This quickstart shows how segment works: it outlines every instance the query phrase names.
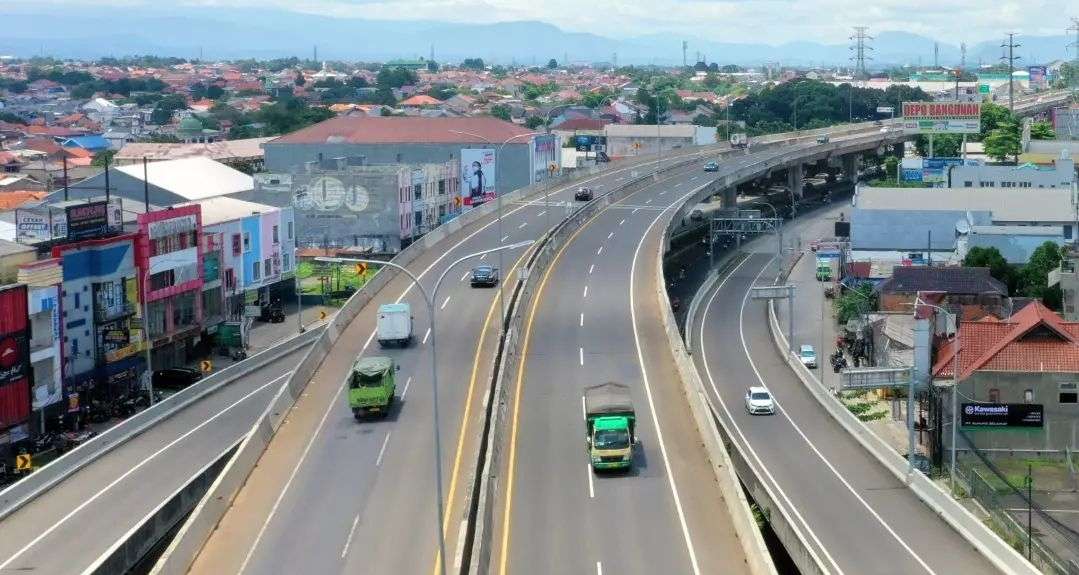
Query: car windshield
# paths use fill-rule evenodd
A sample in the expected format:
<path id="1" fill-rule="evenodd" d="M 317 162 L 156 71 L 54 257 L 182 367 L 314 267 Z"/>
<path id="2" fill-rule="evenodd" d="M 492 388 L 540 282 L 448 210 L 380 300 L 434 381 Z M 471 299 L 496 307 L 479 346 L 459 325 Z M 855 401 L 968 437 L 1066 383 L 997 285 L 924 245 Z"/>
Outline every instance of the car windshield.
<path id="1" fill-rule="evenodd" d="M 800 354 L 804 357 L 813 357 L 815 354 L 814 350 L 810 349 L 802 349 Z"/>
<path id="2" fill-rule="evenodd" d="M 751 400 L 769 400 L 770 398 L 769 394 L 764 392 L 755 392 L 751 394 Z"/>
<path id="3" fill-rule="evenodd" d="M 629 446 L 629 435 L 627 431 L 623 430 L 600 430 L 595 433 L 593 444 L 596 449 L 621 449 Z"/>
<path id="4" fill-rule="evenodd" d="M 355 388 L 360 387 L 379 387 L 382 385 L 383 379 L 382 375 L 369 375 L 356 372 L 353 376 L 351 383 L 351 387 Z"/>
<path id="5" fill-rule="evenodd" d="M 492 268 L 486 267 L 479 267 L 474 269 L 473 273 L 476 275 L 488 275 L 492 272 Z"/>

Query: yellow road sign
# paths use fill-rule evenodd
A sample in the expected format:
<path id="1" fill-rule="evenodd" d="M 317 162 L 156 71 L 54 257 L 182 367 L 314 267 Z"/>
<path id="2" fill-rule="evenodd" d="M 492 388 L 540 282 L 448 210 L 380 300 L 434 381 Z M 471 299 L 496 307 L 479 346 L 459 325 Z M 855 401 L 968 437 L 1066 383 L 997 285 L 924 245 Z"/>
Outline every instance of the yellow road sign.
<path id="1" fill-rule="evenodd" d="M 325 320 L 326 319 L 328 314 L 327 313 L 326 311 L 322 310 L 321 312 L 320 310 L 320 315 L 319 319 L 321 320 Z"/>
<path id="2" fill-rule="evenodd" d="M 32 470 L 32 455 L 23 453 L 16 455 L 16 471 L 28 471 Z"/>
<path id="3" fill-rule="evenodd" d="M 200 370 L 205 373 L 212 371 L 213 365 L 210 360 L 201 360 L 200 363 Z"/>
<path id="4" fill-rule="evenodd" d="M 356 263 L 355 266 L 355 270 L 358 275 L 363 275 L 366 271 L 368 266 L 364 263 Z"/>

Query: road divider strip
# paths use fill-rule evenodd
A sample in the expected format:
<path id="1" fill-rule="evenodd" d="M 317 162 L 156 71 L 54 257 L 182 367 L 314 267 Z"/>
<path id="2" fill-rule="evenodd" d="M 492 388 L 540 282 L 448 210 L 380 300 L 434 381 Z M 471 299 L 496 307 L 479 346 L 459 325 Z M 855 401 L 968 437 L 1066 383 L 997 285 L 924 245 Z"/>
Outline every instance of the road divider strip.
<path id="1" fill-rule="evenodd" d="M 868 452 L 886 469 L 915 493 L 918 498 L 1002 572 L 1009 574 L 1035 575 L 1040 572 L 1013 548 L 994 533 L 981 521 L 934 482 L 918 470 L 908 475 L 908 463 L 903 457 L 875 434 L 869 427 L 846 408 L 801 362 L 788 348 L 788 342 L 779 323 L 773 301 L 768 301 L 769 328 L 778 354 L 782 356 L 804 386 L 825 410 Z M 793 268 L 793 264 L 780 275 L 785 278 Z"/>

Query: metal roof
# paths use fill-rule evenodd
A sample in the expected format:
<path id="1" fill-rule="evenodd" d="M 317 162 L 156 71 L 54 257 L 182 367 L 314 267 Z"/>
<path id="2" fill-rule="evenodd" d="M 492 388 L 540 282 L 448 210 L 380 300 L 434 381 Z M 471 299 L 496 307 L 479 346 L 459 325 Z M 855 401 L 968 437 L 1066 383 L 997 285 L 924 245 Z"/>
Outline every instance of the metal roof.
<path id="1" fill-rule="evenodd" d="M 148 182 L 152 185 L 189 200 L 197 200 L 249 191 L 254 189 L 252 176 L 207 158 L 197 157 L 148 163 L 145 167 Z M 140 181 L 144 180 L 144 166 L 140 163 L 114 168 Z"/>
<path id="2" fill-rule="evenodd" d="M 1028 222 L 1033 223 L 1067 221 L 1073 221 L 1075 212 L 1071 189 L 1025 188 L 885 188 L 861 187 L 855 198 L 855 207 L 869 210 L 950 211 L 956 212 L 991 211 L 993 222 Z"/>

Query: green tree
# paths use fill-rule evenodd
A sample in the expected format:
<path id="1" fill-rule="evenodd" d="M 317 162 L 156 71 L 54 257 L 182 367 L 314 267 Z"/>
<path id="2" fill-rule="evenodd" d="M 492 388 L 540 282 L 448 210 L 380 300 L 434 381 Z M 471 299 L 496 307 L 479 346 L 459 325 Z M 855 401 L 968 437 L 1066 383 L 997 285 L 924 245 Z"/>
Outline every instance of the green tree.
<path id="1" fill-rule="evenodd" d="M 1046 306 L 1055 309 L 1059 309 L 1062 301 L 1062 294 L 1059 284 L 1051 287 L 1047 286 L 1049 272 L 1059 267 L 1062 259 L 1062 248 L 1054 242 L 1047 241 L 1034 250 L 1027 264 L 1023 266 L 1019 274 L 1019 291 L 1023 296 L 1041 299 Z"/>
<path id="2" fill-rule="evenodd" d="M 412 85 L 418 82 L 418 76 L 414 71 L 398 67 L 382 67 L 377 76 L 376 83 L 379 87 L 386 86 L 393 88 L 400 88 L 407 85 Z"/>
<path id="3" fill-rule="evenodd" d="M 586 93 L 582 98 L 581 103 L 586 106 L 593 109 L 598 108 L 608 101 L 612 96 L 608 91 L 604 90 Z"/>
<path id="4" fill-rule="evenodd" d="M 432 87 L 428 94 L 433 97 L 443 101 L 450 99 L 457 94 L 457 89 L 451 85 L 445 84 L 441 84 Z"/>
<path id="5" fill-rule="evenodd" d="M 989 137 L 990 133 L 1002 126 L 1009 125 L 1017 125 L 1018 123 L 1011 111 L 1007 107 L 988 102 L 984 102 L 981 108 L 981 128 L 980 139 L 984 140 Z"/>
<path id="6" fill-rule="evenodd" d="M 1013 288 L 1016 280 L 1014 276 L 1013 269 L 996 247 L 986 247 L 976 246 L 969 249 L 963 261 L 964 267 L 979 267 L 988 268 L 992 277 L 1002 282 L 1009 287 L 1009 294 Z"/>
<path id="7" fill-rule="evenodd" d="M 1004 124 L 993 130 L 984 138 L 984 151 L 986 155 L 1001 162 L 1007 161 L 1011 157 L 1017 157 L 1020 151 L 1021 144 L 1019 131 L 1017 125 L 1013 124 Z"/>
<path id="8" fill-rule="evenodd" d="M 117 152 L 116 150 L 105 150 L 95 155 L 92 160 L 92 165 L 98 167 L 104 167 L 108 164 L 111 164 L 113 159 Z"/>
<path id="9" fill-rule="evenodd" d="M 26 120 L 16 114 L 4 111 L 0 111 L 0 122 L 4 122 L 14 124 L 23 125 L 27 124 Z"/>
<path id="10" fill-rule="evenodd" d="M 509 106 L 504 104 L 497 104 L 491 107 L 490 114 L 493 116 L 501 119 L 505 121 L 511 121 L 511 110 Z"/>
<path id="11" fill-rule="evenodd" d="M 95 85 L 92 81 L 87 83 L 79 84 L 70 88 L 69 93 L 72 98 L 79 99 L 90 99 L 95 93 Z"/>
<path id="12" fill-rule="evenodd" d="M 540 128 L 540 127 L 544 126 L 545 122 L 544 118 L 540 118 L 539 116 L 529 116 L 526 120 L 526 127 L 531 130 L 535 130 Z"/>
<path id="13" fill-rule="evenodd" d="M 462 68 L 470 69 L 479 71 L 485 68 L 484 62 L 482 58 L 465 58 L 461 65 Z"/>
<path id="14" fill-rule="evenodd" d="M 215 84 L 209 85 L 206 90 L 206 97 L 210 99 L 215 101 L 221 99 L 225 95 L 225 91 L 222 87 Z"/>
<path id="15" fill-rule="evenodd" d="M 1055 139 L 1056 135 L 1050 123 L 1042 121 L 1043 122 L 1036 122 L 1032 123 L 1030 133 L 1031 139 L 1038 140 L 1048 140 Z"/>
<path id="16" fill-rule="evenodd" d="M 156 103 L 151 114 L 151 123 L 159 125 L 168 124 L 171 120 L 174 113 L 179 110 L 183 110 L 187 108 L 187 103 L 185 97 L 175 94 L 171 94 L 164 97 Z"/>
<path id="17" fill-rule="evenodd" d="M 426 64 L 428 71 L 433 73 L 439 71 L 439 65 L 436 61 L 432 60 L 428 60 Z"/>
<path id="18" fill-rule="evenodd" d="M 306 84 L 306 80 L 302 73 L 298 71 L 295 76 L 294 83 L 296 86 L 301 87 Z"/>
<path id="19" fill-rule="evenodd" d="M 876 300 L 872 284 L 864 283 L 838 297 L 832 302 L 838 321 L 841 325 L 866 313 L 876 310 Z"/>
<path id="20" fill-rule="evenodd" d="M 885 179 L 896 178 L 900 160 L 896 156 L 890 155 L 884 159 Z"/>
<path id="21" fill-rule="evenodd" d="M 933 147 L 933 156 L 938 157 L 959 157 L 962 143 L 962 136 L 955 134 L 939 134 L 934 136 Z M 924 157 L 929 157 L 928 144 L 929 137 L 925 135 L 919 135 L 914 143 L 918 154 Z"/>
<path id="22" fill-rule="evenodd" d="M 548 61 L 547 66 L 547 68 L 551 69 L 555 69 L 558 68 L 558 63 L 556 59 L 552 58 Z"/>

